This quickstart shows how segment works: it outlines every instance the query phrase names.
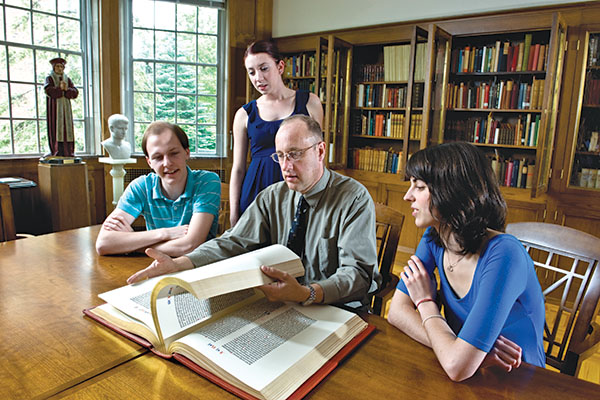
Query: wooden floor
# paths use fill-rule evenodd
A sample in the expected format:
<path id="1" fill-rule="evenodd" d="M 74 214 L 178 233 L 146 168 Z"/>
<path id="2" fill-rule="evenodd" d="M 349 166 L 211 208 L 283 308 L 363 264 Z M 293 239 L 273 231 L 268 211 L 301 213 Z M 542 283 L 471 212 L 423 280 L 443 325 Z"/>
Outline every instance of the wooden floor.
<path id="1" fill-rule="evenodd" d="M 581 363 L 579 373 L 577 377 L 580 379 L 592 382 L 600 385 L 600 345 L 598 345 L 595 352 Z M 393 270 L 394 274 L 400 276 L 400 274 L 411 254 L 398 251 Z M 552 306 L 547 304 L 547 312 L 552 313 Z M 385 309 L 385 315 L 387 318 L 387 313 L 389 305 L 389 301 Z M 596 318 L 597 322 L 600 323 L 600 314 Z M 554 368 L 547 366 L 549 370 Z"/>

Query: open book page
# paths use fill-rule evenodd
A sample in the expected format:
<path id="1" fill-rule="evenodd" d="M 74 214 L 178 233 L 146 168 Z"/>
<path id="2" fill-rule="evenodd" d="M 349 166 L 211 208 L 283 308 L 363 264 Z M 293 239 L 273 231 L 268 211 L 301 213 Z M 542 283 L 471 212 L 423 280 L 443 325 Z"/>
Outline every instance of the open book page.
<path id="1" fill-rule="evenodd" d="M 367 325 L 361 318 L 354 314 L 332 306 L 319 305 L 304 307 L 295 304 L 273 303 L 263 298 L 256 302 L 216 320 L 201 324 L 200 328 L 173 343 L 170 350 L 184 355 L 202 367 L 234 385 L 259 398 L 286 398 Z"/>
<path id="2" fill-rule="evenodd" d="M 155 285 L 151 299 L 153 320 L 159 337 L 163 339 L 166 347 L 172 339 L 181 336 L 180 333 L 205 318 L 197 319 L 195 310 L 188 316 L 188 310 L 204 307 L 190 304 L 197 304 L 197 299 L 214 299 L 231 292 L 236 292 L 274 281 L 260 271 L 260 265 L 267 265 L 276 267 L 294 276 L 303 276 L 304 268 L 298 256 L 286 247 L 281 245 L 273 245 L 264 248 L 191 270 L 179 272 L 162 279 Z M 186 314 L 186 318 L 182 318 L 182 314 Z M 174 298 L 181 301 L 173 301 Z"/>
<path id="3" fill-rule="evenodd" d="M 162 276 L 146 280 L 136 284 L 124 286 L 98 295 L 99 297 L 123 313 L 128 315 L 132 318 L 141 322 L 148 327 L 154 327 L 154 323 L 152 318 L 150 304 L 151 293 L 153 288 L 160 279 L 165 278 Z"/>
<path id="4" fill-rule="evenodd" d="M 106 303 L 88 310 L 92 313 L 120 328 L 143 338 L 150 342 L 155 346 L 159 342 L 156 331 L 153 325 L 146 325 L 141 321 L 131 317 L 107 303 Z"/>
<path id="5" fill-rule="evenodd" d="M 283 245 L 276 244 L 233 257 L 201 267 L 169 275 L 174 278 L 173 283 L 186 283 L 186 288 L 200 298 L 210 298 L 221 294 L 266 284 L 274 281 L 259 270 L 261 265 L 273 266 L 295 277 L 304 276 L 304 268 L 301 261 L 295 253 Z"/>

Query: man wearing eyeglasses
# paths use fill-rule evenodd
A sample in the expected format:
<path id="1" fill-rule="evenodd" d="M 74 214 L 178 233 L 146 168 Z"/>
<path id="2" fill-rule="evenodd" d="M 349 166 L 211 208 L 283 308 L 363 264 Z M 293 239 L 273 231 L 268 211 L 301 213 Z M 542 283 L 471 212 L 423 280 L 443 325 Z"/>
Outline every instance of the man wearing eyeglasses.
<path id="1" fill-rule="evenodd" d="M 173 259 L 153 249 L 148 249 L 147 254 L 155 259 L 149 267 L 131 276 L 127 283 L 133 283 L 145 278 L 201 266 L 276 243 L 286 245 L 299 254 L 305 267 L 305 276 L 297 280 L 286 273 L 270 267 L 262 267 L 262 271 L 277 282 L 260 287 L 270 301 L 295 301 L 306 305 L 314 303 L 338 304 L 357 309 L 366 309 L 369 300 L 368 293 L 376 289 L 381 280 L 376 267 L 375 211 L 373 202 L 366 188 L 351 178 L 343 176 L 324 167 L 324 159 L 327 153 L 320 126 L 308 116 L 295 115 L 283 121 L 278 131 L 275 142 L 277 152 L 270 157 L 281 166 L 284 182 L 275 183 L 262 191 L 241 217 L 237 224 L 220 237 L 205 243 L 189 254 Z M 305 202 L 303 210 L 307 215 L 299 247 L 290 243 L 300 204 Z"/>

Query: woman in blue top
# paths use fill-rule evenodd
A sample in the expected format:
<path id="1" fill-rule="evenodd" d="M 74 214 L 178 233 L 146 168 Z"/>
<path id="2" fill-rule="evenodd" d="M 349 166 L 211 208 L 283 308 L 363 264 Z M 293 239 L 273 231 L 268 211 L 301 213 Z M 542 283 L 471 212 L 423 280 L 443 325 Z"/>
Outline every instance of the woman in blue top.
<path id="1" fill-rule="evenodd" d="M 323 112 L 322 104 L 316 95 L 303 91 L 295 91 L 286 87 L 282 79 L 285 64 L 275 44 L 270 41 L 258 41 L 249 45 L 244 56 L 246 70 L 253 85 L 261 96 L 240 108 L 234 117 L 233 130 L 234 139 L 233 162 L 230 183 L 230 216 L 231 226 L 235 225 L 240 216 L 260 191 L 271 184 L 282 180 L 280 166 L 269 157 L 275 152 L 274 137 L 283 119 L 294 114 L 309 115 L 322 126 Z M 246 172 L 246 163 L 249 141 L 251 153 L 251 162 Z"/>
<path id="2" fill-rule="evenodd" d="M 501 233 L 505 225 L 506 205 L 491 169 L 490 162 L 480 150 L 468 143 L 449 143 L 427 148 L 416 153 L 409 159 L 406 170 L 412 184 L 403 199 L 410 201 L 417 228 L 427 228 L 415 254 L 409 260 L 393 298 L 388 317 L 389 322 L 419 342 L 432 348 L 445 371 L 452 380 L 459 381 L 469 378 L 481 367 L 498 366 L 508 372 L 520 366 L 521 360 L 544 368 L 543 330 L 545 317 L 544 300 L 531 258 L 517 239 L 510 235 Z M 435 268 L 439 271 L 441 300 L 446 318 L 442 317 L 435 301 L 436 285 L 433 273 Z"/>

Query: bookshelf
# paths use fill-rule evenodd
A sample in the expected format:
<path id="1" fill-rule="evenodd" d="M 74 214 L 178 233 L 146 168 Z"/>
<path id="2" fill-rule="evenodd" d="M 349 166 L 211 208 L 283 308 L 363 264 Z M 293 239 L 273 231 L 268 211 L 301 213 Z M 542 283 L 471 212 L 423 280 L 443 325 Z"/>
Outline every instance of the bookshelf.
<path id="1" fill-rule="evenodd" d="M 324 137 L 328 150 L 326 161 L 328 167 L 336 169 L 345 168 L 347 160 L 348 132 L 349 118 L 350 81 L 353 49 L 352 45 L 332 35 L 320 36 L 310 39 L 300 38 L 294 41 L 290 45 L 280 44 L 280 50 L 283 55 L 286 66 L 283 76 L 284 83 L 289 87 L 296 90 L 303 89 L 316 94 L 322 102 L 324 111 L 323 127 Z"/>
<path id="2" fill-rule="evenodd" d="M 585 32 L 582 74 L 582 84 L 580 90 L 575 136 L 573 141 L 574 145 L 568 183 L 570 187 L 583 188 L 590 190 L 600 190 L 600 81 L 600 30 Z"/>
<path id="3" fill-rule="evenodd" d="M 501 186 L 530 189 L 533 196 L 547 191 L 553 140 L 556 127 L 556 117 L 564 51 L 566 43 L 566 27 L 560 20 L 560 16 L 555 13 L 552 28 L 528 31 L 514 31 L 491 34 L 461 36 L 453 37 L 449 80 L 445 87 L 444 102 L 446 106 L 443 141 L 468 141 L 478 146 L 492 159 L 492 166 Z"/>
<path id="4" fill-rule="evenodd" d="M 421 142 L 424 94 L 426 71 L 427 31 L 415 26 L 411 36 L 402 41 L 393 43 L 380 43 L 362 46 L 355 46 L 353 73 L 350 134 L 349 140 L 348 167 L 357 170 L 400 175 L 403 179 L 407 154 L 424 147 Z"/>

